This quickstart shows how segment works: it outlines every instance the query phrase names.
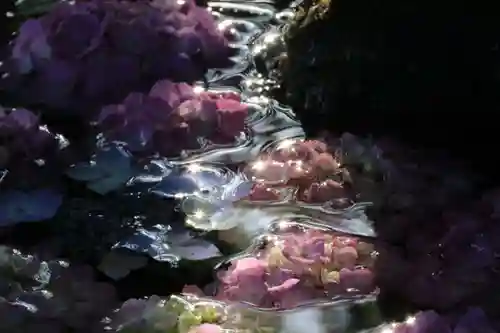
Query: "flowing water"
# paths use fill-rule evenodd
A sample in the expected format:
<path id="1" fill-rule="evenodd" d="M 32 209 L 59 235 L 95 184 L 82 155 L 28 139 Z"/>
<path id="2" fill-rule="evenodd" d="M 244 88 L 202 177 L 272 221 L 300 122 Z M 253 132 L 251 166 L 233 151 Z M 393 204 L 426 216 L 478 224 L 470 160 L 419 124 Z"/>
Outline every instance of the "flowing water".
<path id="1" fill-rule="evenodd" d="M 383 312 L 412 326 L 416 318 L 406 315 L 415 311 L 406 307 L 412 301 L 384 295 L 406 288 L 402 295 L 424 308 L 438 308 L 447 296 L 476 295 L 476 287 L 498 272 L 490 270 L 498 256 L 493 249 L 495 226 L 467 229 L 476 222 L 466 204 L 466 219 L 447 223 L 458 214 L 454 204 L 449 215 L 441 213 L 449 198 L 468 203 L 478 179 L 466 176 L 444 162 L 424 164 L 406 149 L 400 157 L 391 143 L 367 142 L 346 134 L 339 139 L 325 138 L 327 149 L 316 141 L 308 141 L 292 109 L 272 98 L 280 83 L 277 62 L 286 51 L 283 36 L 297 3 L 283 0 L 208 1 L 208 7 L 233 49 L 232 67 L 208 70 L 204 80 L 195 83 L 195 92 L 237 93 L 248 107 L 245 128 L 231 144 L 219 144 L 197 137 L 200 149 L 183 151 L 179 156 L 140 156 L 129 153 L 122 142 L 108 142 L 86 124 L 69 123 L 67 119 L 48 119 L 55 114 L 42 111 L 43 128 L 59 133 L 58 138 L 76 152 L 77 163 L 58 173 L 56 186 L 36 174 L 35 180 L 61 191 L 40 191 L 42 200 L 3 185 L 5 170 L 0 177 L 0 198 L 1 218 L 24 215 L 31 222 L 0 227 L 0 332 L 102 332 L 101 319 L 123 303 L 156 308 L 168 297 L 192 308 L 209 304 L 224 308 L 227 325 L 246 323 L 244 332 L 323 333 L 393 333 L 397 324 L 384 324 Z M 399 239 L 387 249 L 376 237 L 373 224 L 366 215 L 367 208 L 377 203 L 378 176 L 389 189 L 388 197 L 398 214 L 393 224 L 380 224 L 379 236 L 386 230 L 397 238 L 401 228 L 416 239 Z M 24 19 L 42 14 L 54 0 L 11 0 L 0 42 L 4 42 Z M 429 210 L 430 224 L 443 222 L 452 235 L 433 228 L 421 233 L 419 223 L 410 224 L 400 212 L 409 206 L 418 207 L 417 218 Z M 150 313 L 125 313 L 121 323 L 146 320 Z M 383 295 L 373 281 L 375 270 L 382 286 L 394 289 Z M 10 95 L 0 90 L 1 106 L 12 106 Z M 88 328 L 88 313 L 98 317 L 95 331 Z M 42 206 L 47 202 L 55 205 L 55 216 L 49 219 L 50 209 Z M 187 285 L 193 293 L 203 292 L 203 296 L 181 295 Z M 481 200 L 480 215 L 490 212 Z M 91 134 L 82 138 L 79 125 Z M 300 147 L 309 149 L 310 155 L 301 155 Z M 401 242 L 405 251 L 392 251 Z M 45 216 L 35 220 L 37 209 Z M 24 331 L 23 322 L 34 324 Z M 9 202 L 10 191 L 18 193 Z M 221 306 L 227 298 L 235 302 Z M 485 201 L 495 201 L 498 193 Z M 394 156 L 384 159 L 381 152 Z M 38 309 L 44 318 L 38 322 Z M 432 215 L 437 206 L 439 217 Z M 54 329 L 56 323 L 65 329 Z"/>
<path id="2" fill-rule="evenodd" d="M 375 236 L 374 231 L 363 211 L 369 202 L 358 203 L 335 210 L 330 204 L 313 204 L 292 200 L 286 196 L 277 201 L 258 201 L 246 200 L 252 185 L 252 179 L 244 167 L 252 164 L 262 152 L 279 148 L 305 138 L 304 133 L 292 110 L 273 99 L 270 92 L 277 84 L 268 65 L 284 51 L 282 32 L 286 23 L 293 15 L 292 9 L 287 8 L 280 10 L 271 2 L 245 1 L 215 1 L 209 3 L 209 8 L 217 19 L 220 28 L 230 41 L 236 52 L 233 58 L 234 66 L 223 70 L 209 70 L 206 82 L 198 82 L 199 88 L 217 92 L 237 92 L 250 107 L 250 113 L 247 119 L 247 129 L 233 146 L 212 146 L 208 144 L 198 151 L 185 152 L 180 158 L 154 160 L 148 168 L 129 182 L 131 194 L 147 192 L 166 199 L 174 199 L 177 204 L 175 208 L 186 215 L 185 224 L 214 235 L 216 239 L 230 245 L 232 252 L 248 251 L 280 221 L 303 221 L 305 225 L 324 227 L 343 233 L 369 239 Z M 155 226 L 142 230 L 142 241 L 136 237 L 128 241 L 124 248 L 135 249 L 137 243 L 146 242 L 140 248 L 151 247 L 151 239 L 160 239 L 169 231 Z M 171 261 L 175 258 L 169 250 L 158 250 L 162 247 L 157 242 L 153 257 L 159 261 Z"/>
<path id="3" fill-rule="evenodd" d="M 308 217 L 320 223 L 325 223 L 336 230 L 359 236 L 374 237 L 374 232 L 363 211 L 368 203 L 359 203 L 342 210 L 332 209 L 326 205 L 312 205 L 284 199 L 278 202 L 254 202 L 242 199 L 249 193 L 251 181 L 241 166 L 252 163 L 261 152 L 270 150 L 293 141 L 304 139 L 304 133 L 292 110 L 274 100 L 269 92 L 277 83 L 266 69 L 265 62 L 270 62 L 284 50 L 281 32 L 294 13 L 289 7 L 279 11 L 272 2 L 236 1 L 227 2 L 215 1 L 209 3 L 209 8 L 218 21 L 219 27 L 227 37 L 236 51 L 233 57 L 234 66 L 223 70 L 209 70 L 207 76 L 208 90 L 216 92 L 232 91 L 240 94 L 251 110 L 247 122 L 247 130 L 234 145 L 220 147 L 207 145 L 199 151 L 185 152 L 181 158 L 156 160 L 146 173 L 139 175 L 130 181 L 131 188 L 140 191 L 148 191 L 166 198 L 174 198 L 180 201 L 179 209 L 187 215 L 187 223 L 198 229 L 209 231 L 227 231 L 235 232 L 239 248 L 243 249 L 250 244 L 252 238 L 266 231 L 272 222 L 282 219 L 297 219 Z M 199 82 L 199 88 L 204 89 L 204 82 Z M 257 61 L 265 66 L 256 66 Z"/>
<path id="4" fill-rule="evenodd" d="M 164 265 L 169 270 L 179 269 L 179 258 L 202 259 L 211 255 L 204 253 L 197 257 L 196 246 L 205 252 L 210 248 L 199 242 L 190 248 L 191 253 L 184 253 L 183 247 L 192 237 L 192 231 L 186 232 L 181 221 L 185 213 L 185 222 L 196 229 L 195 233 L 228 244 L 231 253 L 248 251 L 280 221 L 302 221 L 306 224 L 322 227 L 370 240 L 375 234 L 363 211 L 370 202 L 363 202 L 335 209 L 329 203 L 311 204 L 289 199 L 286 194 L 278 201 L 253 201 L 245 199 L 252 186 L 252 178 L 245 168 L 258 158 L 259 154 L 305 138 L 304 133 L 292 110 L 273 99 L 270 93 L 277 83 L 267 64 L 284 51 L 282 36 L 283 27 L 293 14 L 292 8 L 282 8 L 272 1 L 212 1 L 207 4 L 235 51 L 232 67 L 221 70 L 209 70 L 205 82 L 198 82 L 199 88 L 217 92 L 231 91 L 239 93 L 250 108 L 246 129 L 233 145 L 219 146 L 202 141 L 201 150 L 185 152 L 178 158 L 159 158 L 149 163 L 129 181 L 125 192 L 108 198 L 79 196 L 81 189 L 76 188 L 74 198 L 67 201 L 54 220 L 64 222 L 66 226 L 58 231 L 71 242 L 76 254 L 82 256 L 84 246 L 94 251 L 109 237 L 109 243 L 115 243 L 113 253 L 120 253 L 122 267 L 120 273 L 103 262 L 99 267 L 108 276 L 113 278 L 122 298 L 178 292 L 184 282 L 200 282 L 195 272 L 181 268 L 170 289 L 164 287 L 165 274 L 158 277 L 158 265 Z M 131 225 L 142 226 L 132 235 L 115 235 L 112 229 L 125 220 Z M 149 266 L 129 253 L 120 252 L 122 248 L 145 254 L 154 260 Z M 82 233 L 95 235 L 92 244 L 87 237 L 79 246 L 75 241 Z M 60 244 L 64 249 L 69 244 Z M 291 326 L 299 325 L 291 322 Z"/>

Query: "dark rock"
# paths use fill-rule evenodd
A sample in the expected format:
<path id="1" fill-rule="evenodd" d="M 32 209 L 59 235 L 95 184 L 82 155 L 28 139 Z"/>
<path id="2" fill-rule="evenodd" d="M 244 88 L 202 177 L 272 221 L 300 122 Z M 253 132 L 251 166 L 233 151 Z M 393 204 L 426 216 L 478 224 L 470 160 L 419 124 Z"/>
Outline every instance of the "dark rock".
<path id="1" fill-rule="evenodd" d="M 468 3 L 445 0 L 436 1 L 358 0 L 315 1 L 307 0 L 302 3 L 285 36 L 288 54 L 284 67 L 282 87 L 286 102 L 294 108 L 308 135 L 313 137 L 325 129 L 336 133 L 347 131 L 360 135 L 391 136 L 403 142 L 422 147 L 442 148 L 457 155 L 469 158 L 477 168 L 485 171 L 484 155 L 486 147 L 493 148 L 496 125 L 496 113 L 500 108 L 500 26 L 496 18 L 499 11 L 493 5 L 483 1 Z"/>
<path id="2" fill-rule="evenodd" d="M 3 48 L 11 38 L 12 33 L 14 32 L 16 27 L 15 8 L 15 1 L 11 0 L 5 0 L 7 1 L 2 1 L 2 5 L 0 7 L 0 14 L 3 18 L 0 25 L 0 48 Z"/>

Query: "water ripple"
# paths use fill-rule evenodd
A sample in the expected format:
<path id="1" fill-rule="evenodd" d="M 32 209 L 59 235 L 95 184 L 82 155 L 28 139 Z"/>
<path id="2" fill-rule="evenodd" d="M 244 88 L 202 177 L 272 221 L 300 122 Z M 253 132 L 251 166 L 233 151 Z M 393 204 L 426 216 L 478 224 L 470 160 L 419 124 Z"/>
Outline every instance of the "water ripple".
<path id="1" fill-rule="evenodd" d="M 344 209 L 334 210 L 328 203 L 312 204 L 296 200 L 293 194 L 278 201 L 255 201 L 249 197 L 256 183 L 245 171 L 244 166 L 255 160 L 264 152 L 271 151 L 284 143 L 305 139 L 305 134 L 293 111 L 270 97 L 270 92 L 277 87 L 278 75 L 274 70 L 276 63 L 284 54 L 283 25 L 293 16 L 293 10 L 289 8 L 279 12 L 271 1 L 214 1 L 208 3 L 212 12 L 217 19 L 219 28 L 229 41 L 234 51 L 231 68 L 209 70 L 204 82 L 199 82 L 200 89 L 218 93 L 237 93 L 249 108 L 245 132 L 231 145 L 214 145 L 208 143 L 198 150 L 185 152 L 180 158 L 158 158 L 145 167 L 143 173 L 128 182 L 132 189 L 146 191 L 164 198 L 177 200 L 179 209 L 186 215 L 186 223 L 198 231 L 214 231 L 219 239 L 242 251 L 250 249 L 261 236 L 272 232 L 273 226 L 282 221 L 303 221 L 338 232 L 363 237 L 373 238 L 375 233 L 364 212 L 368 203 L 356 203 Z"/>

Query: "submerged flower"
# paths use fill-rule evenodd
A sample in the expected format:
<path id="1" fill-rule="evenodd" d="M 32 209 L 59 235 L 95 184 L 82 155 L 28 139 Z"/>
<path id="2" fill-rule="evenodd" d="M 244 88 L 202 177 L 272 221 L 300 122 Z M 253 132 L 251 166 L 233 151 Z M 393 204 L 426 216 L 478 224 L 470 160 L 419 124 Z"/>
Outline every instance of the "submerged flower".
<path id="1" fill-rule="evenodd" d="M 291 232 L 277 234 L 275 239 L 268 244 L 265 249 L 256 251 L 249 256 L 233 260 L 228 270 L 219 272 L 219 284 L 217 298 L 250 303 L 256 306 L 282 309 L 295 307 L 304 303 L 330 299 L 355 294 L 369 294 L 375 290 L 373 273 L 370 268 L 373 263 L 363 266 L 362 262 L 373 261 L 372 255 L 373 249 L 367 254 L 368 243 L 362 242 L 350 237 L 337 235 L 333 232 L 311 229 L 303 231 L 298 230 Z"/>
<path id="2" fill-rule="evenodd" d="M 318 204 L 328 203 L 337 208 L 344 208 L 352 204 L 352 196 L 346 188 L 346 183 L 342 174 L 343 171 L 339 163 L 333 155 L 327 152 L 326 144 L 315 140 L 299 141 L 286 141 L 273 150 L 264 153 L 246 168 L 245 172 L 256 182 L 249 196 L 249 200 L 264 201 L 273 201 L 282 200 L 290 194 L 289 189 L 296 189 L 293 198 L 303 202 Z"/>
<path id="3" fill-rule="evenodd" d="M 123 104 L 106 106 L 102 110 L 98 119 L 98 124 L 107 139 L 125 142 L 132 151 L 155 151 L 165 155 L 177 154 L 183 150 L 200 148 L 199 137 L 217 144 L 231 143 L 244 130 L 248 107 L 241 102 L 238 95 L 219 94 L 208 92 L 196 93 L 190 85 L 183 83 L 174 83 L 167 80 L 157 82 L 148 95 L 140 93 L 132 93 L 124 100 Z"/>
<path id="4" fill-rule="evenodd" d="M 11 55 L 11 65 L 6 76 L 6 84 L 23 102 L 41 104 L 52 108 L 84 111 L 121 100 L 131 91 L 146 91 L 158 80 L 168 78 L 173 80 L 191 82 L 201 78 L 207 68 L 224 66 L 228 64 L 229 48 L 227 42 L 219 32 L 211 14 L 205 9 L 197 6 L 193 0 L 183 1 L 121 1 L 105 0 L 81 1 L 62 2 L 55 5 L 50 12 L 37 19 L 30 19 L 22 25 L 14 42 Z"/>

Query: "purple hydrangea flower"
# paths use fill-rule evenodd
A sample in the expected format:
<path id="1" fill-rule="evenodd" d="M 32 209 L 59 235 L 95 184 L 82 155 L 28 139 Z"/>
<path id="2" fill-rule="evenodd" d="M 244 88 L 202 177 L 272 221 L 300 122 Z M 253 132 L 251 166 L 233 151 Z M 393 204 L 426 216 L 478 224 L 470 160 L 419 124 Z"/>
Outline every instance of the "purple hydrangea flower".
<path id="1" fill-rule="evenodd" d="M 85 1 L 59 2 L 50 12 L 38 19 L 30 19 L 23 24 L 13 44 L 8 76 L 5 82 L 10 89 L 19 94 L 20 102 L 42 104 L 53 109 L 86 111 L 121 100 L 131 91 L 146 91 L 159 79 L 168 78 L 177 81 L 192 82 L 201 78 L 207 68 L 227 65 L 230 52 L 227 42 L 219 32 L 211 14 L 205 9 L 197 6 L 193 0 L 179 1 L 133 1 L 101 0 Z"/>
<path id="2" fill-rule="evenodd" d="M 46 128 L 40 125 L 38 116 L 26 109 L 6 109 L 0 107 L 0 168 L 8 168 L 12 166 L 16 168 L 20 168 L 20 163 L 48 157 L 54 153 L 58 148 L 58 142 L 55 136 Z"/>
<path id="3" fill-rule="evenodd" d="M 57 188 L 61 170 L 57 167 L 61 159 L 58 153 L 62 147 L 60 138 L 52 134 L 45 126 L 41 126 L 37 115 L 25 109 L 5 109 L 0 107 L 0 181 L 2 188 L 0 195 L 0 225 L 5 226 L 13 225 L 22 222 L 28 222 L 48 219 L 54 216 L 62 201 L 62 196 Z"/>
<path id="4" fill-rule="evenodd" d="M 244 130 L 248 107 L 241 103 L 239 95 L 230 93 L 220 94 L 205 92 L 197 93 L 187 84 L 164 80 L 158 82 L 147 95 L 140 93 L 132 93 L 124 100 L 123 104 L 106 106 L 102 110 L 98 119 L 98 124 L 107 139 L 125 142 L 130 150 L 134 152 L 143 151 L 155 151 L 165 155 L 174 155 L 185 149 L 197 149 L 201 147 L 198 138 L 208 139 L 212 143 L 223 144 L 232 143 L 239 134 Z"/>

